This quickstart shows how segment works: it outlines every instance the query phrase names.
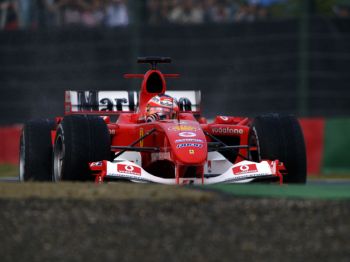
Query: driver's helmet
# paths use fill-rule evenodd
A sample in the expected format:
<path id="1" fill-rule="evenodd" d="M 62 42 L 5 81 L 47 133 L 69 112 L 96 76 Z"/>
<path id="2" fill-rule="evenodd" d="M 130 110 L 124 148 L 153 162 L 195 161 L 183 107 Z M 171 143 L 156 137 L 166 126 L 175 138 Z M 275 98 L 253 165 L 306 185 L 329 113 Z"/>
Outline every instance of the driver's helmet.
<path id="1" fill-rule="evenodd" d="M 151 122 L 156 120 L 175 119 L 176 119 L 178 115 L 179 109 L 176 99 L 173 98 L 167 95 L 161 94 L 160 94 L 151 98 L 148 102 L 146 106 L 146 120 L 147 122 Z"/>

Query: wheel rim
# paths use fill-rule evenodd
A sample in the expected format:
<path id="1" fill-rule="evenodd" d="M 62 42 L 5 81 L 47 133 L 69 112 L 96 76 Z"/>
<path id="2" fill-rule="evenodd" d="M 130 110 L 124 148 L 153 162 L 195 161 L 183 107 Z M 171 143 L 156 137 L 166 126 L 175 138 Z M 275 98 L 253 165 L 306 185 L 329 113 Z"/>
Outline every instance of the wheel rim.
<path id="1" fill-rule="evenodd" d="M 21 136 L 20 143 L 20 157 L 19 174 L 19 179 L 20 181 L 24 181 L 25 173 L 25 140 L 24 133 L 23 131 Z"/>
<path id="2" fill-rule="evenodd" d="M 62 171 L 64 158 L 65 154 L 65 150 L 63 142 L 62 136 L 58 136 L 56 140 L 54 151 L 54 158 L 53 169 L 54 167 L 53 181 L 58 181 L 62 180 Z"/>

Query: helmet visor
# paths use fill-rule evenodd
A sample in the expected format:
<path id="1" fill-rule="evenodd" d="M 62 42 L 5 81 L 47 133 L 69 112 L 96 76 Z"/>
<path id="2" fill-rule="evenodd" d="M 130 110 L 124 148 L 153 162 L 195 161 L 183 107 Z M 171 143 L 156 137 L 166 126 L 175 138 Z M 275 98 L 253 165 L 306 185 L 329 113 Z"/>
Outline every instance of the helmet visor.
<path id="1" fill-rule="evenodd" d="M 174 112 L 172 108 L 158 107 L 150 107 L 148 111 L 148 115 L 151 115 L 157 113 L 160 118 L 163 119 L 172 119 L 174 114 L 172 113 Z"/>

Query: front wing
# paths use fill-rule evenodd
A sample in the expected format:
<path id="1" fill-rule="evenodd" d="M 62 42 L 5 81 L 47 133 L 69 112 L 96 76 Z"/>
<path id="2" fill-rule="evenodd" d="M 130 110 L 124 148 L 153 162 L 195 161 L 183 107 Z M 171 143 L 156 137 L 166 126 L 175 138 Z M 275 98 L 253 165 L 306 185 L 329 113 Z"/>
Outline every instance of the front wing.
<path id="1" fill-rule="evenodd" d="M 284 168 L 283 164 L 277 160 L 273 161 L 262 161 L 258 163 L 246 160 L 232 165 L 225 171 L 221 174 L 218 174 L 214 176 L 203 175 L 203 177 L 197 178 L 162 178 L 151 174 L 146 171 L 139 165 L 127 160 L 117 160 L 112 162 L 108 161 L 99 161 L 90 163 L 90 168 L 96 177 L 95 180 L 98 183 L 107 180 L 126 180 L 141 183 L 155 183 L 171 185 L 176 184 L 202 184 L 206 185 L 222 183 L 248 183 L 255 180 L 268 179 L 276 179 L 281 183 L 284 181 L 281 172 Z"/>

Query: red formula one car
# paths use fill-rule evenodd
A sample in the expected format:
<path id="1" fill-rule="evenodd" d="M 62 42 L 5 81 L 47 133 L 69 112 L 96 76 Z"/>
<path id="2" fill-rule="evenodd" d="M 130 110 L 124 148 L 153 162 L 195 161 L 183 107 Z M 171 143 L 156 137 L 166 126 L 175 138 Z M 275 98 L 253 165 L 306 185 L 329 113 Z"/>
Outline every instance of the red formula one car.
<path id="1" fill-rule="evenodd" d="M 306 183 L 306 156 L 302 131 L 295 117 L 276 114 L 265 114 L 252 119 L 246 117 L 218 116 L 211 122 L 202 117 L 200 111 L 200 91 L 168 91 L 166 87 L 166 79 L 179 77 L 175 74 L 164 74 L 157 69 L 157 63 L 170 63 L 172 59 L 161 57 L 147 57 L 138 59 L 138 63 L 150 63 L 152 68 L 144 74 L 126 74 L 125 78 L 142 78 L 141 91 L 65 91 L 65 116 L 53 120 L 45 119 L 29 121 L 23 128 L 20 146 L 20 180 L 50 180 L 54 181 L 69 180 L 94 180 L 98 182 L 117 180 L 126 180 L 134 182 L 148 182 L 166 184 L 204 184 L 227 183 L 244 183 L 256 181 L 271 181 L 291 183 Z"/>

